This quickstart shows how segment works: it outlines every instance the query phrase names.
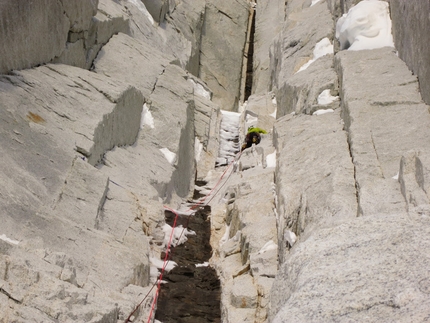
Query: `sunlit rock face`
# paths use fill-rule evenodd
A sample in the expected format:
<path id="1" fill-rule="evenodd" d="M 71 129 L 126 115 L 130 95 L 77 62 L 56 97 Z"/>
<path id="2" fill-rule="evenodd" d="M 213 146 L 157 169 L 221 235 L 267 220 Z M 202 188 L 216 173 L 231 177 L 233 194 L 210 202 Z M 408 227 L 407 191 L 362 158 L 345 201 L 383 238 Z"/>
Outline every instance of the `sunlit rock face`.
<path id="1" fill-rule="evenodd" d="M 429 107 L 424 102 L 428 83 L 428 2 L 393 0 L 389 2 L 348 0 L 261 0 L 257 1 L 153 0 L 43 1 L 1 3 L 0 16 L 0 146 L 0 322 L 103 322 L 148 321 L 156 293 L 151 284 L 157 283 L 172 231 L 192 264 L 208 265 L 219 277 L 203 278 L 203 285 L 220 289 L 219 296 L 203 298 L 190 281 L 173 273 L 171 280 L 181 279 L 191 292 L 168 286 L 178 298 L 193 296 L 182 303 L 216 306 L 222 322 L 239 322 L 424 321 L 430 314 L 429 295 L 430 135 Z M 165 217 L 165 208 L 184 209 L 196 200 L 209 202 L 211 215 L 200 219 L 206 229 L 187 230 L 181 239 Z M 240 102 L 244 66 L 251 10 L 255 10 L 253 88 L 247 102 Z M 239 153 L 249 126 L 262 128 L 261 142 Z M 178 270 L 186 276 L 200 276 L 201 269 L 186 267 Z M 206 249 L 211 259 L 198 257 Z M 182 315 L 199 312 L 194 307 Z M 174 312 L 170 320 L 178 321 Z"/>
<path id="2" fill-rule="evenodd" d="M 430 43 L 426 32 L 430 27 L 430 20 L 427 13 L 430 11 L 430 3 L 426 1 L 421 2 L 402 0 L 390 0 L 390 10 L 393 23 L 392 30 L 396 48 L 401 59 L 405 61 L 408 66 L 420 79 L 420 92 L 425 102 L 430 105 Z"/>
<path id="3" fill-rule="evenodd" d="M 338 321 L 362 320 L 369 313 L 374 320 L 403 320 L 409 315 L 420 321 L 429 311 L 419 309 L 421 303 L 425 308 L 427 303 L 421 280 L 425 271 L 422 261 L 413 261 L 411 257 L 404 262 L 394 260 L 401 254 L 408 258 L 408 248 L 415 248 L 418 258 L 428 259 L 421 251 L 430 242 L 420 234 L 420 239 L 412 242 L 405 237 L 428 221 L 429 207 L 426 186 L 427 167 L 423 168 L 420 159 L 426 160 L 430 146 L 422 139 L 428 137 L 429 114 L 427 105 L 423 104 L 418 88 L 417 79 L 395 53 L 386 19 L 380 24 L 370 8 L 381 8 L 379 17 L 387 18 L 387 2 L 363 1 L 349 8 L 344 17 L 338 20 L 334 1 L 329 1 L 329 8 L 334 15 L 332 22 L 338 21 L 337 36 L 341 46 L 335 44 L 335 52 L 331 66 L 335 76 L 332 81 L 339 94 L 339 106 L 328 113 L 298 114 L 309 101 L 322 105 L 323 97 L 312 98 L 314 92 L 308 90 L 284 96 L 294 101 L 294 113 L 284 115 L 275 122 L 274 142 L 277 153 L 277 169 L 275 180 L 277 189 L 278 271 L 270 293 L 269 322 L 285 322 L 293 317 L 299 321 Z M 291 1 L 287 9 L 285 25 L 290 24 L 291 32 L 306 35 L 308 29 L 299 27 L 291 21 L 303 21 L 307 11 L 322 5 L 321 1 L 309 3 L 310 9 L 301 1 Z M 314 69 L 300 81 L 313 85 L 318 82 L 323 72 Z M 309 55 L 305 47 L 293 50 L 285 43 L 278 47 L 298 57 Z M 289 89 L 295 79 L 329 56 L 311 62 L 308 68 L 299 72 L 286 82 Z M 291 111 L 291 104 L 285 104 L 288 100 L 278 100 L 278 111 Z M 405 279 L 402 267 L 413 270 L 405 285 L 393 283 Z M 273 61 L 278 64 L 282 56 L 273 52 Z M 398 240 L 394 247 L 389 241 Z M 314 21 L 308 23 L 308 28 L 312 28 Z M 304 8 L 300 14 L 300 4 Z"/>

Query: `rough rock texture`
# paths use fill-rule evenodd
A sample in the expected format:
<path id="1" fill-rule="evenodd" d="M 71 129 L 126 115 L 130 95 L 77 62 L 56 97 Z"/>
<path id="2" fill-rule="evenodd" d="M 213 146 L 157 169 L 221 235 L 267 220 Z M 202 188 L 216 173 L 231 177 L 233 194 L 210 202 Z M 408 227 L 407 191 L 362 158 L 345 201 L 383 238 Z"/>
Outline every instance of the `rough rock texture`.
<path id="1" fill-rule="evenodd" d="M 328 89 L 332 90 L 332 95 L 337 95 L 337 83 L 336 76 L 332 68 L 331 60 L 325 56 L 315 61 L 306 70 L 298 72 L 301 67 L 313 58 L 313 51 L 316 44 L 327 36 L 333 44 L 333 22 L 332 17 L 325 3 L 318 3 L 311 7 L 305 6 L 306 1 L 302 0 L 288 2 L 286 20 L 270 51 L 271 63 L 271 79 L 273 91 L 275 92 L 278 105 L 277 118 L 281 117 L 286 114 L 292 112 L 300 113 L 304 111 L 308 113 L 313 112 L 313 108 L 317 103 L 317 97 L 323 90 Z"/>
<path id="2" fill-rule="evenodd" d="M 338 112 L 317 116 L 309 116 L 305 115 L 293 116 L 286 116 L 278 120 L 275 126 L 275 142 L 279 159 L 277 167 L 277 194 L 278 202 L 277 211 L 279 215 L 278 222 L 279 259 L 281 264 L 285 259 L 285 250 L 290 248 L 285 236 L 286 231 L 294 232 L 296 236 L 306 235 L 318 227 L 329 221 L 335 222 L 347 218 L 354 218 L 357 214 L 357 202 L 354 175 L 354 168 L 350 156 L 345 132 Z"/>
<path id="3" fill-rule="evenodd" d="M 410 150 L 420 150 L 427 151 L 430 147 L 426 139 L 429 135 L 428 126 L 430 122 L 428 107 L 423 103 L 418 91 L 418 81 L 389 47 L 377 50 L 349 51 L 340 52 L 337 56 L 336 61 L 339 71 L 342 88 L 341 94 L 343 107 L 343 116 L 349 135 L 348 139 L 355 168 L 355 175 L 358 191 L 359 212 L 363 215 L 369 215 L 375 213 L 402 213 L 406 211 L 405 201 L 401 194 L 399 184 L 394 178 L 399 171 L 400 159 Z"/>
<path id="4" fill-rule="evenodd" d="M 12 3 L 2 2 L 0 11 L 2 15 L 0 19 L 7 28 L 2 29 L 1 57 L 0 72 L 5 73 L 15 69 L 29 68 L 52 61 L 85 68 L 89 68 L 100 47 L 116 32 L 127 30 L 127 24 L 122 17 L 114 17 L 106 13 L 96 12 L 100 2 L 96 0 L 87 1 L 83 0 L 70 2 L 66 1 L 53 1 L 37 0 L 30 3 L 23 1 L 16 1 Z M 103 8 L 106 1 L 102 1 L 99 7 Z M 118 24 L 117 19 L 122 20 L 122 23 Z M 46 34 L 50 37 L 39 37 Z M 113 6 L 109 2 L 108 6 Z"/>
<path id="5" fill-rule="evenodd" d="M 41 311 L 40 316 L 47 316 L 63 321 L 94 316 L 95 322 L 105 319 L 107 314 L 114 318 L 123 312 L 118 303 L 131 305 L 129 296 L 121 296 L 121 291 L 129 285 L 146 286 L 149 280 L 149 259 L 141 250 L 149 250 L 148 242 L 143 233 L 123 232 L 116 241 L 98 229 L 99 222 L 103 222 L 101 214 L 111 183 L 108 178 L 92 166 L 100 161 L 107 150 L 120 145 L 130 145 L 135 143 L 139 130 L 143 99 L 142 95 L 134 88 L 81 69 L 60 65 L 50 65 L 2 77 L 1 84 L 2 109 L 6 112 L 2 119 L 2 177 L 5 184 L 2 188 L 2 234 L 19 242 L 18 246 L 5 250 L 4 260 L 9 268 L 17 268 L 16 279 L 13 273 L 2 275 L 4 288 L 9 298 L 9 306 L 5 316 L 11 320 L 28 317 L 36 308 Z M 61 305 L 69 294 L 75 307 L 68 309 Z M 128 221 L 128 227 L 140 227 L 135 220 L 138 215 L 131 215 Z M 30 272 L 18 259 L 26 259 L 32 264 Z M 117 304 L 104 297 L 110 293 L 116 294 Z M 97 318 L 94 310 L 102 304 L 101 317 Z M 109 259 L 114 263 L 105 267 L 103 259 Z M 52 302 L 47 304 L 45 299 L 52 293 Z M 46 261 L 52 264 L 54 269 L 46 268 Z M 39 281 L 38 276 L 48 279 Z"/>
<path id="6" fill-rule="evenodd" d="M 92 68 L 92 63 L 101 47 L 115 34 L 119 32 L 127 33 L 129 31 L 128 24 L 128 18 L 125 16 L 121 6 L 114 2 L 107 0 L 98 0 L 98 5 L 92 1 L 86 1 L 84 6 L 78 5 L 79 3 L 63 1 L 63 5 L 66 10 L 70 12 L 68 16 L 71 21 L 71 28 L 68 34 L 66 46 L 62 54 L 53 60 L 54 63 L 62 63 L 88 69 Z M 94 5 L 99 10 L 93 10 L 92 16 L 88 17 L 89 8 L 87 6 Z"/>
<path id="7" fill-rule="evenodd" d="M 211 0 L 207 2 L 204 22 L 203 27 L 203 36 L 201 46 L 200 67 L 199 76 L 213 90 L 213 101 L 219 105 L 222 109 L 230 111 L 237 111 L 239 101 L 243 54 L 247 37 L 246 33 L 248 29 L 249 13 L 249 4 L 246 0 L 222 1 Z M 225 57 L 229 58 L 227 61 Z"/>
<path id="8" fill-rule="evenodd" d="M 1 163 L 2 167 L 1 240 L 0 290 L 2 322 L 35 320 L 41 322 L 62 321 L 114 322 L 125 319 L 149 290 L 150 272 L 149 255 L 156 258 L 164 248 L 164 233 L 161 229 L 164 223 L 163 203 L 170 201 L 174 207 L 191 194 L 196 170 L 195 146 L 196 138 L 200 141 L 202 162 L 198 169 L 201 179 L 213 168 L 218 148 L 219 107 L 211 101 L 209 88 L 201 81 L 171 62 L 178 64 L 177 58 L 169 53 L 157 35 L 150 43 L 120 33 L 111 39 L 113 33 L 127 31 L 130 11 L 116 2 L 100 1 L 97 14 L 85 15 L 77 3 L 68 4 L 73 25 L 67 18 L 66 36 L 71 43 L 95 42 L 95 46 L 85 59 L 77 59 L 81 67 L 98 54 L 93 72 L 60 64 L 40 67 L 2 76 L 0 86 L 2 117 Z M 133 315 L 146 320 L 153 293 Z M 162 147 L 178 155 L 174 162 L 162 153 Z M 56 61 L 71 64 L 69 58 L 78 56 L 71 52 Z M 162 31 L 173 40 L 172 31 Z M 105 41 L 109 43 L 99 52 Z"/>
<path id="9" fill-rule="evenodd" d="M 221 183 L 210 201 L 211 215 L 201 221 L 211 225 L 212 267 L 220 277 L 221 297 L 205 302 L 190 282 L 173 272 L 172 279 L 191 287 L 195 301 L 184 301 L 190 308 L 170 320 L 199 320 L 187 315 L 201 311 L 191 305 L 201 302 L 204 308 L 219 304 L 223 322 L 370 322 L 425 321 L 429 316 L 429 245 L 430 185 L 429 108 L 422 99 L 426 100 L 428 43 L 425 39 L 428 26 L 428 2 L 390 0 L 394 37 L 399 55 L 391 48 L 340 53 L 334 35 L 335 21 L 359 0 L 271 0 L 263 1 L 147 0 L 53 1 L 0 3 L 0 133 L 0 322 L 124 322 L 133 311 L 133 322 L 147 321 L 155 290 L 144 298 L 157 278 L 160 258 L 166 250 L 165 206 L 176 208 L 212 189 L 221 177 Z M 233 165 L 215 167 L 222 139 L 219 134 L 221 110 L 240 110 L 237 145 L 241 143 L 250 124 L 267 130 L 260 144 L 244 151 Z M 247 104 L 239 105 L 245 61 L 251 8 L 256 7 L 252 88 Z M 326 37 L 334 47 L 334 52 L 317 59 L 304 70 L 299 69 L 313 60 L 315 44 Z M 195 260 L 207 246 L 198 231 L 192 248 L 181 246 Z M 176 269 L 186 276 L 204 276 L 200 269 L 187 266 Z M 317 98 L 326 90 L 338 98 L 328 105 Z M 202 281 L 203 287 L 217 288 L 218 282 L 211 277 Z M 184 297 L 172 283 L 168 287 L 179 300 Z"/>
<path id="10" fill-rule="evenodd" d="M 275 200 L 274 193 L 274 167 L 267 163 L 267 156 L 275 153 L 272 144 L 271 133 L 263 136 L 260 145 L 244 151 L 235 167 L 226 174 L 228 183 L 219 191 L 217 199 L 213 200 L 212 217 L 212 245 L 216 250 L 212 260 L 219 274 L 223 288 L 221 298 L 221 309 L 224 320 L 228 322 L 264 322 L 267 318 L 269 292 L 276 272 L 277 262 Z M 272 96 L 270 94 L 263 96 L 251 96 L 243 115 L 245 124 L 251 120 L 254 125 L 271 130 L 275 121 L 273 115 L 276 107 L 272 101 Z M 271 248 L 262 248 L 268 245 Z"/>
<path id="11" fill-rule="evenodd" d="M 27 68 L 50 61 L 55 57 L 60 55 L 63 51 L 71 24 L 67 16 L 63 13 L 64 9 L 61 2 L 55 1 L 40 0 L 29 3 L 25 0 L 12 2 L 3 1 L 0 5 L 1 19 L 1 25 L 9 27 L 1 29 L 1 57 L 0 73 L 6 73 L 14 69 L 18 69 Z M 51 37 L 45 37 L 42 42 L 37 35 L 49 34 Z M 84 0 L 80 1 L 80 3 L 88 2 Z"/>
<path id="12" fill-rule="evenodd" d="M 390 215 L 370 217 L 360 217 L 336 226 L 315 231 L 311 238 L 299 244 L 292 249 L 289 257 L 280 269 L 272 290 L 271 305 L 272 316 L 269 322 L 284 322 L 292 317 L 299 322 L 320 322 L 327 321 L 350 322 L 362 321 L 373 322 L 383 321 L 387 322 L 402 321 L 424 322 L 429 315 L 429 286 L 428 267 L 430 259 L 425 250 L 429 247 L 429 218 L 418 216 Z"/>
<path id="13" fill-rule="evenodd" d="M 277 34 L 280 30 L 284 19 L 284 9 L 285 1 L 279 0 L 265 0 L 258 2 L 255 12 L 255 28 L 254 41 L 253 64 L 253 72 L 252 93 L 259 95 L 267 93 L 270 89 L 270 57 L 268 54 L 272 43 Z"/>
<path id="14" fill-rule="evenodd" d="M 362 0 L 327 0 L 327 5 L 329 9 L 332 13 L 334 17 L 334 18 L 338 18 L 349 11 L 351 8 Z"/>
<path id="15" fill-rule="evenodd" d="M 426 30 L 430 29 L 430 18 L 427 13 L 430 12 L 430 3 L 425 1 L 423 2 L 413 2 L 405 0 L 389 0 L 391 16 L 393 23 L 392 29 L 396 48 L 399 53 L 399 57 L 404 60 L 413 73 L 420 79 L 420 90 L 423 100 L 428 104 L 430 104 L 430 38 Z"/>
<path id="16" fill-rule="evenodd" d="M 274 142 L 277 152 L 276 186 L 277 194 L 279 268 L 271 291 L 269 322 L 285 322 L 293 318 L 298 321 L 340 321 L 423 321 L 429 316 L 426 284 L 428 256 L 424 254 L 428 240 L 426 230 L 429 213 L 427 190 L 428 175 L 428 130 L 430 122 L 428 106 L 423 103 L 419 91 L 417 79 L 390 47 L 372 50 L 343 51 L 336 54 L 330 68 L 339 79 L 327 77 L 327 82 L 332 82 L 328 88 L 336 91 L 337 83 L 340 97 L 340 108 L 329 114 L 308 116 L 296 114 L 310 111 L 307 99 L 312 100 L 313 93 L 308 90 L 299 93 L 306 98 L 298 101 L 296 92 L 290 91 L 286 96 L 290 101 L 278 99 L 279 90 L 275 89 L 279 116 L 294 110 L 295 114 L 285 115 L 275 123 Z M 279 75 L 289 76 L 288 82 L 302 90 L 324 78 L 327 69 L 316 69 L 317 65 L 330 60 L 330 56 L 321 57 L 305 70 L 294 75 L 294 69 L 274 71 L 275 86 L 281 86 Z M 300 5 L 301 1 L 292 1 L 287 8 L 286 26 L 295 25 L 289 36 L 311 31 L 315 22 L 303 21 L 301 26 L 294 20 L 313 8 L 326 5 L 322 0 L 310 8 Z M 328 7 L 335 18 L 347 10 L 353 2 L 328 1 Z M 272 52 L 274 67 L 279 66 L 280 57 L 284 58 L 292 49 L 284 42 L 280 53 Z M 299 83 L 297 77 L 308 72 Z M 299 51 L 293 54 L 298 57 L 303 54 Z M 333 20 L 326 16 L 327 23 Z"/>

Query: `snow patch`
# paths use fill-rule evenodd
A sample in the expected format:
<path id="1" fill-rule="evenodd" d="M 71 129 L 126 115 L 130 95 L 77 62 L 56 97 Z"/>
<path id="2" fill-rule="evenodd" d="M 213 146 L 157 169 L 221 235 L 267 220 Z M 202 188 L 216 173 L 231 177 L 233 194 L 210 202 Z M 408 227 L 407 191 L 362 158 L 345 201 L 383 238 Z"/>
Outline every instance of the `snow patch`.
<path id="1" fill-rule="evenodd" d="M 193 84 L 194 92 L 195 95 L 211 100 L 211 92 L 206 89 L 205 89 L 203 85 L 199 83 L 196 83 L 193 79 L 189 79 L 189 81 Z"/>
<path id="2" fill-rule="evenodd" d="M 276 119 L 277 109 L 277 102 L 276 97 L 273 97 L 271 101 L 274 107 L 275 107 L 274 112 L 270 114 L 270 116 Z"/>
<path id="3" fill-rule="evenodd" d="M 284 233 L 284 237 L 287 242 L 289 243 L 291 247 L 293 246 L 297 239 L 296 234 L 293 232 L 289 230 L 286 230 Z"/>
<path id="4" fill-rule="evenodd" d="M 11 244 L 15 244 L 16 245 L 20 243 L 20 241 L 15 240 L 8 238 L 5 234 L 1 234 L 3 235 L 0 235 L 0 240 L 2 240 Z"/>
<path id="5" fill-rule="evenodd" d="M 267 251 L 272 250 L 276 250 L 278 247 L 278 245 L 271 240 L 270 240 L 259 250 L 257 254 L 261 254 Z"/>
<path id="6" fill-rule="evenodd" d="M 317 99 L 318 104 L 321 105 L 327 105 L 337 100 L 339 100 L 339 96 L 332 96 L 329 89 L 326 89 L 320 93 Z"/>
<path id="7" fill-rule="evenodd" d="M 276 149 L 273 153 L 266 156 L 266 162 L 267 168 L 276 167 Z"/>
<path id="8" fill-rule="evenodd" d="M 167 224 L 163 225 L 162 229 L 164 233 L 164 246 L 167 247 L 171 236 L 171 247 L 176 247 L 176 246 L 184 243 L 188 240 L 187 236 L 190 235 L 195 235 L 197 234 L 193 231 L 183 227 L 184 226 L 180 225 L 174 228 Z"/>
<path id="9" fill-rule="evenodd" d="M 236 154 L 239 150 L 239 143 L 234 141 L 237 141 L 239 137 L 239 126 L 240 118 L 241 114 L 236 112 L 227 111 L 221 110 L 222 116 L 220 131 L 220 143 L 219 154 L 216 162 L 219 165 L 227 164 L 231 162 L 234 158 Z"/>
<path id="10" fill-rule="evenodd" d="M 341 49 L 355 50 L 374 49 L 388 46 L 394 48 L 393 36 L 392 38 L 391 27 L 392 23 L 389 14 L 389 5 L 386 1 L 368 0 L 363 0 L 349 10 L 348 13 L 339 18 L 336 24 L 336 36 L 339 40 Z"/>
<path id="11" fill-rule="evenodd" d="M 150 257 L 150 263 L 154 266 L 159 269 L 162 269 L 164 265 L 166 266 L 165 267 L 164 269 L 167 273 L 168 272 L 178 265 L 177 264 L 177 263 L 171 260 L 167 262 L 166 261 L 166 265 L 164 263 L 164 261 L 163 260 L 152 257 Z M 157 276 L 158 278 L 158 274 L 157 272 Z"/>
<path id="12" fill-rule="evenodd" d="M 201 158 L 201 154 L 203 150 L 203 145 L 197 137 L 195 137 L 195 161 L 198 162 L 199 162 Z"/>
<path id="13" fill-rule="evenodd" d="M 333 54 L 334 52 L 333 46 L 328 38 L 324 38 L 316 44 L 313 53 L 313 58 L 301 67 L 300 68 L 295 74 L 296 74 L 306 69 L 314 62 L 319 58 L 324 56 L 328 54 Z"/>
<path id="14" fill-rule="evenodd" d="M 229 240 L 230 228 L 229 224 L 228 226 L 227 224 L 226 227 L 225 232 L 222 238 L 220 239 L 219 244 L 221 246 L 226 242 Z"/>
<path id="15" fill-rule="evenodd" d="M 316 4 L 322 0 L 312 0 L 311 6 L 310 7 L 314 6 Z"/>
<path id="16" fill-rule="evenodd" d="M 209 266 L 209 262 L 205 262 L 201 264 L 195 264 L 196 267 L 208 267 Z"/>
<path id="17" fill-rule="evenodd" d="M 321 109 L 316 111 L 312 114 L 315 115 L 321 115 L 329 113 L 333 113 L 335 111 L 332 109 Z"/>
<path id="18" fill-rule="evenodd" d="M 175 165 L 174 164 L 176 161 L 176 154 L 172 152 L 167 148 L 161 148 L 160 150 L 171 165 Z"/>
<path id="19" fill-rule="evenodd" d="M 154 123 L 154 119 L 146 103 L 143 106 L 141 117 L 140 129 L 143 129 L 145 125 L 149 126 L 152 129 L 156 128 L 155 127 Z"/>

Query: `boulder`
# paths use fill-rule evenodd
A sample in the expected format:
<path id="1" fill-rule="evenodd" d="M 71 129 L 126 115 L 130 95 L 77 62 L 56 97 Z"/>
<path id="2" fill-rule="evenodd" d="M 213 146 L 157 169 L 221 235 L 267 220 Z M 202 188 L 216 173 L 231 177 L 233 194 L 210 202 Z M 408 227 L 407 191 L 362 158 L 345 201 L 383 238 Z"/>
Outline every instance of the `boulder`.
<path id="1" fill-rule="evenodd" d="M 257 304 L 258 296 L 257 291 L 253 284 L 253 278 L 249 275 L 245 274 L 237 277 L 233 280 L 232 295 L 231 297 L 232 305 L 237 308 L 255 308 Z"/>
<path id="2" fill-rule="evenodd" d="M 259 95 L 255 94 L 250 96 L 246 105 L 246 108 L 243 115 L 244 120 L 244 128 L 247 129 L 250 125 L 264 129 L 267 132 L 271 132 L 274 124 L 277 111 L 277 105 L 276 100 L 273 93 L 270 92 L 263 95 Z M 269 138 L 266 139 L 270 140 Z"/>

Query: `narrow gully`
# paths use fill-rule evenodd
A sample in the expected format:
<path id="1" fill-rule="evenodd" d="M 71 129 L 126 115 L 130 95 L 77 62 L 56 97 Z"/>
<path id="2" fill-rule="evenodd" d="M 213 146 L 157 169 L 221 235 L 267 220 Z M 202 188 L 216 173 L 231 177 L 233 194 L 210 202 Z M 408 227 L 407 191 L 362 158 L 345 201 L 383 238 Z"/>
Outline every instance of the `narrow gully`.
<path id="1" fill-rule="evenodd" d="M 168 283 L 162 284 L 157 304 L 157 308 L 155 319 L 165 323 L 180 323 L 221 322 L 220 299 L 221 288 L 219 280 L 215 270 L 208 266 L 195 266 L 203 263 L 208 262 L 212 254 L 212 249 L 210 245 L 210 207 L 206 206 L 197 212 L 189 219 L 185 216 L 179 216 L 177 222 L 177 226 L 181 225 L 197 233 L 194 235 L 187 235 L 188 240 L 183 244 L 176 246 L 170 255 L 170 260 L 175 261 L 178 265 L 169 272 L 165 274 L 163 278 Z M 172 226 L 175 218 L 175 214 L 171 212 L 165 211 L 166 223 Z"/>

